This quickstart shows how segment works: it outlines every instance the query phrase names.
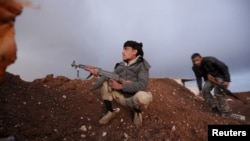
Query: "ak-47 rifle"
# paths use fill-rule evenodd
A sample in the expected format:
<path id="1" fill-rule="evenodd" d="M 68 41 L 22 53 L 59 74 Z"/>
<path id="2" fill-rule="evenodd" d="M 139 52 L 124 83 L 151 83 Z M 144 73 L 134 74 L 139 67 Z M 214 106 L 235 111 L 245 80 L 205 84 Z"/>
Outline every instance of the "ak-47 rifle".
<path id="1" fill-rule="evenodd" d="M 120 77 L 120 76 L 112 72 L 107 71 L 97 67 L 93 67 L 93 68 L 98 70 L 98 73 L 100 77 L 98 81 L 92 85 L 92 89 L 96 89 L 100 87 L 103 83 L 104 81 L 108 79 L 112 79 L 117 81 L 122 84 L 130 81 L 126 80 L 125 80 L 121 78 Z M 76 68 L 77 70 L 77 76 L 79 79 L 79 68 L 86 69 L 84 68 L 88 66 L 86 65 L 80 64 L 76 65 L 74 60 L 72 64 L 71 65 L 71 66 Z M 90 78 L 92 76 L 91 72 L 88 77 L 86 79 Z"/>
<path id="2" fill-rule="evenodd" d="M 236 99 L 241 101 L 245 104 L 247 104 L 247 102 L 241 99 L 237 96 L 234 94 L 228 89 L 223 85 L 217 82 L 216 78 L 210 74 L 208 74 L 207 78 L 208 76 L 208 80 L 209 80 L 214 84 L 221 89 L 223 93 L 227 95 L 235 98 Z"/>

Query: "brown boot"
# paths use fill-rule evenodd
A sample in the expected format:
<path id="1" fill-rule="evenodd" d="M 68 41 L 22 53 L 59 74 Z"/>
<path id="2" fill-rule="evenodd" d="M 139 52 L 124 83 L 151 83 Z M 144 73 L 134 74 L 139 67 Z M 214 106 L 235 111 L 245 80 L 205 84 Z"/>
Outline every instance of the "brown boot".
<path id="1" fill-rule="evenodd" d="M 114 112 L 108 111 L 108 113 L 103 116 L 99 121 L 99 124 L 103 124 L 103 125 L 108 123 L 109 121 L 115 117 L 116 113 Z"/>
<path id="2" fill-rule="evenodd" d="M 134 112 L 134 120 L 133 121 L 137 128 L 138 127 L 142 125 L 142 116 L 141 112 Z"/>
<path id="3" fill-rule="evenodd" d="M 212 109 L 212 113 L 219 115 L 221 114 L 221 113 L 218 108 L 219 107 L 213 107 Z"/>

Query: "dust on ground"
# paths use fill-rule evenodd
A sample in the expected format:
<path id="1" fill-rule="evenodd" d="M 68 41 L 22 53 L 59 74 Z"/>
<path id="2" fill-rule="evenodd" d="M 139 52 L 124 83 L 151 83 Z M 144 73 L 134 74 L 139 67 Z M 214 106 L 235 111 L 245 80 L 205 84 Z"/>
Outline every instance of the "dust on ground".
<path id="1" fill-rule="evenodd" d="M 250 124 L 250 102 L 244 104 L 240 101 L 232 98 L 229 102 L 233 112 L 239 114 L 246 116 L 246 120 L 244 121 L 231 118 L 223 118 L 211 113 L 209 108 L 205 105 L 203 101 L 186 88 L 180 85 L 173 80 L 168 78 L 151 78 L 149 82 L 148 90 L 152 92 L 153 96 L 153 101 L 147 110 L 143 112 L 143 126 L 140 128 L 136 128 L 132 120 L 133 116 L 133 112 L 129 109 L 124 108 L 114 102 L 114 108 L 120 108 L 120 111 L 114 119 L 107 125 L 99 125 L 98 121 L 103 115 L 106 112 L 100 95 L 99 89 L 95 90 L 91 90 L 91 85 L 98 79 L 96 78 L 89 80 L 70 79 L 63 76 L 59 76 L 55 77 L 51 74 L 43 78 L 36 79 L 31 82 L 24 81 L 17 75 L 7 73 L 4 81 L 0 86 L 0 138 L 12 135 L 16 137 L 17 141 L 110 141 L 189 141 L 207 141 L 207 126 L 213 124 Z M 239 97 L 247 101 L 250 101 L 250 92 L 237 93 Z"/>

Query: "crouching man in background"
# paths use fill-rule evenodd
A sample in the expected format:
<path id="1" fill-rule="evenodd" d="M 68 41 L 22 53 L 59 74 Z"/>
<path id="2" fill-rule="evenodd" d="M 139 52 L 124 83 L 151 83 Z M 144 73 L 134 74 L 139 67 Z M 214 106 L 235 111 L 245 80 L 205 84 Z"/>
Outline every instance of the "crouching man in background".
<path id="1" fill-rule="evenodd" d="M 111 79 L 107 80 L 102 84 L 101 89 L 101 93 L 104 104 L 107 110 L 107 112 L 99 121 L 100 124 L 107 124 L 110 120 L 114 118 L 117 113 L 112 106 L 112 100 L 126 107 L 131 108 L 134 112 L 134 116 L 133 121 L 137 127 L 142 126 L 142 111 L 146 109 L 149 105 L 152 100 L 152 96 L 151 92 L 145 91 L 148 85 L 150 64 L 143 58 L 144 53 L 142 47 L 143 47 L 142 43 L 137 43 L 139 42 L 129 40 L 124 43 L 122 54 L 123 58 L 123 61 L 115 65 L 114 73 L 118 74 L 124 81 L 123 83 Z M 86 67 L 85 70 L 98 77 L 98 70 L 92 67 Z"/>
<path id="2" fill-rule="evenodd" d="M 231 82 L 229 70 L 227 65 L 221 61 L 216 58 L 211 56 L 203 57 L 198 53 L 194 53 L 191 57 L 193 64 L 193 65 L 192 69 L 196 77 L 198 87 L 205 100 L 206 103 L 210 106 L 213 113 L 221 115 L 223 117 L 228 117 L 230 114 L 230 110 L 229 105 L 226 99 L 226 96 L 219 87 L 214 84 L 209 78 L 210 77 L 214 77 L 217 82 L 222 85 L 226 88 L 228 88 L 230 82 Z M 214 94 L 216 98 L 214 98 L 211 92 L 214 88 Z M 203 78 L 205 82 L 203 88 L 202 85 L 202 78 Z"/>

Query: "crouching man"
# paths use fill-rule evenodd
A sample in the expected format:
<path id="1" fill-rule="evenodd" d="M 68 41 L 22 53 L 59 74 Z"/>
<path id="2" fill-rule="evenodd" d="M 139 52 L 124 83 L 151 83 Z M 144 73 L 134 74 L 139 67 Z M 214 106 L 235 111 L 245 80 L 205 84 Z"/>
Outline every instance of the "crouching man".
<path id="1" fill-rule="evenodd" d="M 144 44 L 129 40 L 124 43 L 122 54 L 123 58 L 123 61 L 115 65 L 114 73 L 118 74 L 124 81 L 123 83 L 111 79 L 107 80 L 102 84 L 101 89 L 101 95 L 104 102 L 107 112 L 99 121 L 100 124 L 107 124 L 110 120 L 114 118 L 117 113 L 112 106 L 112 100 L 126 107 L 131 108 L 134 112 L 134 117 L 133 121 L 137 127 L 142 126 L 142 111 L 146 109 L 152 101 L 152 96 L 151 92 L 145 90 L 148 85 L 150 64 L 143 58 L 144 53 L 142 48 Z M 98 77 L 98 69 L 91 67 L 85 67 L 85 70 Z"/>

